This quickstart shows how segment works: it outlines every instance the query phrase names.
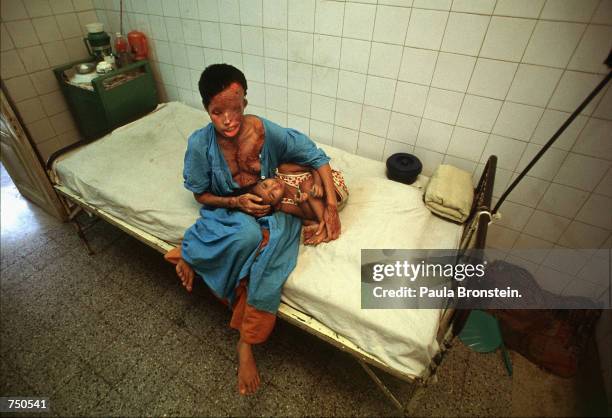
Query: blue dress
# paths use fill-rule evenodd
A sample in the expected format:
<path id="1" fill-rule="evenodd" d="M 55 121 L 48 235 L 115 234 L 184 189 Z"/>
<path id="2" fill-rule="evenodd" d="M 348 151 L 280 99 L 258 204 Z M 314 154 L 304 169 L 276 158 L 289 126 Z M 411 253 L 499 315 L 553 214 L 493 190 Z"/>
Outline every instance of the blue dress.
<path id="1" fill-rule="evenodd" d="M 296 265 L 302 220 L 279 211 L 257 219 L 240 211 L 203 205 L 200 211 L 200 218 L 186 231 L 182 245 L 182 257 L 217 295 L 234 303 L 236 287 L 241 279 L 249 277 L 247 303 L 260 310 L 275 313 L 279 308 L 282 286 Z M 233 195 L 240 187 L 233 179 L 222 152 L 217 143 L 214 125 L 210 124 L 192 133 L 189 139 L 184 162 L 184 186 L 193 193 L 200 194 L 206 192 L 219 196 Z M 265 131 L 265 139 L 260 155 L 261 179 L 273 177 L 279 164 L 287 162 L 318 168 L 329 162 L 329 157 L 306 136 L 296 130 L 284 128 L 261 117 Z M 262 238 L 261 227 L 270 230 L 270 241 L 257 256 L 257 250 Z"/>

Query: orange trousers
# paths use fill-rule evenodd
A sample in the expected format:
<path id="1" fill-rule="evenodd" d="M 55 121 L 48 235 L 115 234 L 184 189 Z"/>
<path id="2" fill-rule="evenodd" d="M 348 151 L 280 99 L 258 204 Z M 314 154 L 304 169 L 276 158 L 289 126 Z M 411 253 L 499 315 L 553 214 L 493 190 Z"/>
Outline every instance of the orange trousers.
<path id="1" fill-rule="evenodd" d="M 247 297 L 248 279 L 246 278 L 241 280 L 236 290 L 236 296 L 232 312 L 232 317 L 230 323 L 230 327 L 239 331 L 241 340 L 249 344 L 257 344 L 266 341 L 274 327 L 277 315 L 257 309 L 247 303 Z M 165 254 L 164 258 L 171 263 L 176 264 L 182 259 L 181 254 L 181 247 L 179 246 L 174 248 Z M 269 239 L 269 232 L 262 228 L 263 239 L 258 250 L 260 250 L 266 245 Z M 229 301 L 221 299 L 224 304 L 229 305 Z"/>

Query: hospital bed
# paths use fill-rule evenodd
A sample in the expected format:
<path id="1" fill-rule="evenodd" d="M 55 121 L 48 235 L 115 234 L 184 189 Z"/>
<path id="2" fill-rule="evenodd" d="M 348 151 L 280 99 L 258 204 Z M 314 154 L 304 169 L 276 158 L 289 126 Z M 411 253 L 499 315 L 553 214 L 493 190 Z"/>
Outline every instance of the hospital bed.
<path id="1" fill-rule="evenodd" d="M 319 144 L 332 159 L 331 165 L 343 172 L 350 190 L 349 203 L 341 213 L 342 235 L 338 240 L 315 247 L 301 245 L 297 265 L 284 286 L 279 317 L 353 355 L 389 399 L 401 410 L 404 406 L 380 379 L 371 366 L 421 387 L 431 379 L 450 341 L 460 328 L 467 315 L 465 311 L 429 309 L 395 309 L 361 310 L 361 249 L 439 249 L 484 248 L 494 182 L 496 157 L 490 157 L 478 183 L 470 218 L 463 226 L 435 216 L 424 206 L 421 188 L 386 180 L 384 164 L 328 146 Z M 136 121 L 117 129 L 103 138 L 54 154 L 48 164 L 49 174 L 82 238 L 87 243 L 76 214 L 83 210 L 107 221 L 164 254 L 179 243 L 185 230 L 197 219 L 200 206 L 183 186 L 183 159 L 189 134 L 209 122 L 206 112 L 175 102 L 160 105 L 155 111 Z"/>

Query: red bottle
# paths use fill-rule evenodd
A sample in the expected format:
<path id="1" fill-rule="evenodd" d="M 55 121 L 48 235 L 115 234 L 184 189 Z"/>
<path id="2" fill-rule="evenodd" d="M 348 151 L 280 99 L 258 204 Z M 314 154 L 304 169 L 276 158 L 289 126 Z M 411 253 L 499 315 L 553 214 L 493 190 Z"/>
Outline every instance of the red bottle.
<path id="1" fill-rule="evenodd" d="M 128 33 L 128 41 L 132 50 L 133 55 L 135 60 L 143 60 L 147 59 L 148 49 L 146 37 L 144 33 L 137 31 L 132 31 Z"/>

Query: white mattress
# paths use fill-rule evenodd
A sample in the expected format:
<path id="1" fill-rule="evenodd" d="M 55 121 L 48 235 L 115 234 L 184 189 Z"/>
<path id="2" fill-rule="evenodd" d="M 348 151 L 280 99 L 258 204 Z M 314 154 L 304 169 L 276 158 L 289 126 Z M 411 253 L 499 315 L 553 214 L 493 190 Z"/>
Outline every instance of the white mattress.
<path id="1" fill-rule="evenodd" d="M 332 159 L 332 165 L 343 171 L 350 190 L 349 203 L 341 213 L 342 235 L 337 241 L 315 247 L 301 246 L 297 266 L 284 287 L 283 301 L 315 318 L 391 367 L 403 373 L 421 377 L 438 349 L 436 337 L 441 312 L 436 310 L 361 310 L 360 305 L 360 250 L 370 248 L 457 248 L 462 227 L 433 216 L 424 206 L 420 189 L 389 181 L 384 176 L 384 164 L 328 146 L 321 146 Z M 167 242 L 176 243 L 198 216 L 199 205 L 182 185 L 183 158 L 189 134 L 209 121 L 206 113 L 176 102 L 162 106 L 155 112 L 59 159 L 54 166 L 59 183 L 94 205 Z"/>

